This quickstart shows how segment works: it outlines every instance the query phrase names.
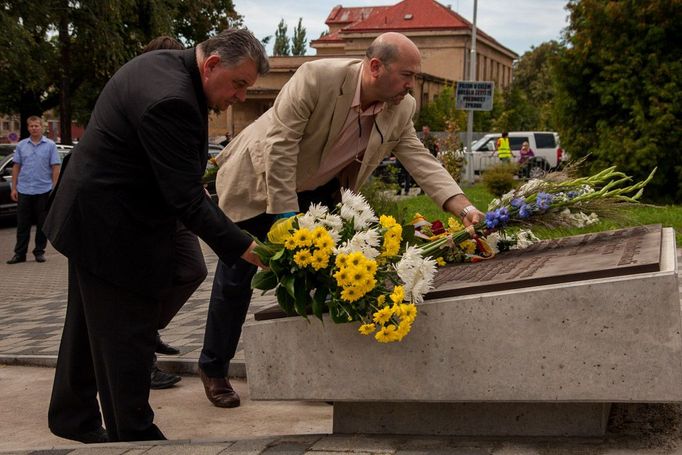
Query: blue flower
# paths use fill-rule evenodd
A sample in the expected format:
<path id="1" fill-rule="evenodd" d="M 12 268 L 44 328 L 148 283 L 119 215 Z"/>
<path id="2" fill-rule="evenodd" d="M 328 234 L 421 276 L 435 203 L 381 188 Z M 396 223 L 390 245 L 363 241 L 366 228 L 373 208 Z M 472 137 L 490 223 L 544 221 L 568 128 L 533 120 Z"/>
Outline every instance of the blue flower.
<path id="1" fill-rule="evenodd" d="M 519 212 L 519 217 L 522 219 L 528 218 L 532 213 L 532 208 L 529 204 L 524 204 L 520 207 Z"/>
<path id="2" fill-rule="evenodd" d="M 571 199 L 572 199 L 578 196 L 579 194 L 578 192 L 574 191 L 569 191 L 567 194 L 568 198 Z"/>
<path id="3" fill-rule="evenodd" d="M 509 221 L 510 217 L 509 216 L 509 211 L 506 207 L 502 207 L 496 211 L 499 219 L 500 223 L 505 224 Z"/>
<path id="4" fill-rule="evenodd" d="M 522 198 L 516 198 L 511 201 L 510 205 L 515 208 L 520 208 L 523 204 L 524 206 L 524 199 Z"/>
<path id="5" fill-rule="evenodd" d="M 499 221 L 496 213 L 491 211 L 486 213 L 485 218 L 486 225 L 489 229 L 493 229 L 498 225 Z"/>
<path id="6" fill-rule="evenodd" d="M 536 200 L 536 204 L 539 210 L 544 211 L 548 210 L 550 207 L 553 199 L 553 195 L 548 193 L 542 192 L 538 192 Z"/>

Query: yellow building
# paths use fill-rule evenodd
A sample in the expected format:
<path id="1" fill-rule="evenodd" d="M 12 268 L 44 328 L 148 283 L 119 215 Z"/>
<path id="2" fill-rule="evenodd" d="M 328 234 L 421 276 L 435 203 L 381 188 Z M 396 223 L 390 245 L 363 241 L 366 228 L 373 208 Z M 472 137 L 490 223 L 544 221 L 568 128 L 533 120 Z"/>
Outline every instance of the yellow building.
<path id="1" fill-rule="evenodd" d="M 417 109 L 429 102 L 447 85 L 459 80 L 468 80 L 471 50 L 472 24 L 448 7 L 433 0 L 404 0 L 392 6 L 352 7 L 335 6 L 325 22 L 329 29 L 328 33 L 316 40 L 311 41 L 311 47 L 315 48 L 318 55 L 299 57 L 270 57 L 271 71 L 266 76 L 260 77 L 254 86 L 249 89 L 246 102 L 234 106 L 224 113 L 210 118 L 209 136 L 215 140 L 221 140 L 227 131 L 232 137 L 243 129 L 271 106 L 278 92 L 302 63 L 319 58 L 348 57 L 362 57 L 370 43 L 380 34 L 389 31 L 397 31 L 409 37 L 420 49 L 422 56 L 422 72 L 417 79 L 417 85 L 413 94 L 418 102 Z M 517 54 L 499 43 L 484 31 L 477 29 L 476 49 L 477 53 L 477 80 L 494 81 L 496 87 L 505 87 L 511 83 L 513 61 L 518 58 Z"/>

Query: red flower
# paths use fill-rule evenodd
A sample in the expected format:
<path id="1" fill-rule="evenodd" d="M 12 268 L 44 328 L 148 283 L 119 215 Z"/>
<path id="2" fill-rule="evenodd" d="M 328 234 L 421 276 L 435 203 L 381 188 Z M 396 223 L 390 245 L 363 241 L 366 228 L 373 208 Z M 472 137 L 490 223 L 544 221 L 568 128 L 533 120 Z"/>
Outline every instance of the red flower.
<path id="1" fill-rule="evenodd" d="M 431 228 L 431 230 L 434 236 L 435 235 L 439 235 L 445 233 L 445 229 L 443 224 L 440 220 L 436 220 L 432 223 Z"/>

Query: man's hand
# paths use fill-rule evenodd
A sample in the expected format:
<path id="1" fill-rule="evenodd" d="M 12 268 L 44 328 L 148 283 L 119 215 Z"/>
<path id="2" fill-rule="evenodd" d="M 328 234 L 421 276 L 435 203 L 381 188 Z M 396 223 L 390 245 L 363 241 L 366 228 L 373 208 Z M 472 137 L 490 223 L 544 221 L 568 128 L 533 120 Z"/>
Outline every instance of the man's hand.
<path id="1" fill-rule="evenodd" d="M 16 189 L 12 189 L 10 195 L 11 199 L 16 202 L 18 201 L 18 193 Z"/>
<path id="2" fill-rule="evenodd" d="M 465 227 L 472 226 L 478 223 L 484 219 L 485 215 L 474 206 L 470 202 L 464 194 L 459 194 L 448 199 L 444 204 L 443 208 L 454 215 L 460 217 Z"/>
<path id="3" fill-rule="evenodd" d="M 241 258 L 248 262 L 253 264 L 262 269 L 267 270 L 268 268 L 253 251 L 257 245 L 255 241 L 254 241 L 241 256 Z"/>

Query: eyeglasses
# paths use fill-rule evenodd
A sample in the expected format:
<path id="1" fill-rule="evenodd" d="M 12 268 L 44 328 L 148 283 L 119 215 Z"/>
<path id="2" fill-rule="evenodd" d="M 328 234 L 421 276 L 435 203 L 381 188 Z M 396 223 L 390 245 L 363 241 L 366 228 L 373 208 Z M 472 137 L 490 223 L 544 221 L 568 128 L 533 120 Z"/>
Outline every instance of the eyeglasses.
<path id="1" fill-rule="evenodd" d="M 360 148 L 360 141 L 362 137 L 362 125 L 360 113 L 359 112 L 357 117 L 358 127 L 358 132 L 359 130 L 357 145 L 358 151 L 356 152 L 355 159 L 356 162 L 361 164 L 363 163 L 364 153 Z M 376 114 L 372 114 L 373 124 L 373 128 L 376 128 L 380 136 L 380 141 L 382 145 L 384 142 L 384 137 L 377 123 L 376 118 Z M 379 161 L 375 163 L 368 163 L 368 165 L 375 167 L 379 165 L 384 157 L 379 157 Z M 363 156 L 361 158 L 360 153 L 363 152 Z"/>

